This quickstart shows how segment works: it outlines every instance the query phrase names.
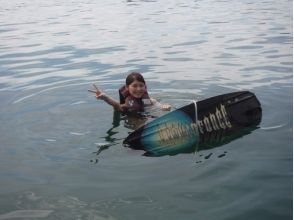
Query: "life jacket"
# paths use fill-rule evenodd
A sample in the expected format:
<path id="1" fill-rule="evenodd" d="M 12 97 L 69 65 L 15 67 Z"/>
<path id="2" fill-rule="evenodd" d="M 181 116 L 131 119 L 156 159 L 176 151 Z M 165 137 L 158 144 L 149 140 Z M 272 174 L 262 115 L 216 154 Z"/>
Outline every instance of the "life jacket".
<path id="1" fill-rule="evenodd" d="M 132 96 L 127 89 L 126 86 L 124 86 L 119 89 L 120 104 L 126 104 L 127 108 L 127 112 L 144 112 L 144 107 L 152 105 L 150 98 L 147 92 L 147 90 L 140 99 Z"/>

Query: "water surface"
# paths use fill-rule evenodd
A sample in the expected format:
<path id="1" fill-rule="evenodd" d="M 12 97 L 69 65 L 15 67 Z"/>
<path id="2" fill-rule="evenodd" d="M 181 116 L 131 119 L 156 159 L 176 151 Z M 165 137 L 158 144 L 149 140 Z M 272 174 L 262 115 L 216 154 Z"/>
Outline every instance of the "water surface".
<path id="1" fill-rule="evenodd" d="M 276 1 L 229 0 L 219 1 L 166 1 L 95 1 L 65 0 L 39 1 L 17 0 L 6 1 L 0 0 L 0 123 L 0 182 L 0 219 L 119 219 L 123 220 L 140 219 L 247 219 L 292 219 L 292 172 L 293 112 L 292 13 L 292 2 L 288 0 Z M 188 103 L 192 100 L 200 100 L 216 95 L 241 90 L 250 90 L 256 94 L 263 106 L 263 118 L 259 128 L 250 134 L 219 147 L 194 153 L 160 157 L 144 157 L 142 152 L 122 147 L 122 140 L 131 130 L 125 127 L 125 123 L 113 124 L 113 111 L 110 106 L 96 100 L 87 90 L 95 83 L 111 96 L 118 98 L 117 92 L 129 71 L 138 71 L 144 74 L 149 92 L 153 97 L 178 107 Z M 100 146 L 108 146 L 103 151 L 99 152 Z"/>

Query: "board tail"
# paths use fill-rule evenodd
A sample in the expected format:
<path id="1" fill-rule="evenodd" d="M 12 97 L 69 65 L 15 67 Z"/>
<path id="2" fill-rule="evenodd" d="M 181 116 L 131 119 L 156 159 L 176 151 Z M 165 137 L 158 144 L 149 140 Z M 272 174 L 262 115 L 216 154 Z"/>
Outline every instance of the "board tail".
<path id="1" fill-rule="evenodd" d="M 257 125 L 261 122 L 262 112 L 261 104 L 253 93 L 246 91 L 241 91 L 213 97 L 197 102 L 198 110 L 198 121 L 197 121 L 199 132 L 199 150 L 216 147 L 229 142 L 239 137 L 249 133 L 253 130 L 255 130 Z"/>

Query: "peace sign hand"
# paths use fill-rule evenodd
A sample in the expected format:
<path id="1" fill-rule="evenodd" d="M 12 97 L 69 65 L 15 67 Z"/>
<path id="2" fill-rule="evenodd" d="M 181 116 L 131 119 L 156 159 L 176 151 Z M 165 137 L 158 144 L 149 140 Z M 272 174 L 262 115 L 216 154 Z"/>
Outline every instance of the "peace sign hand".
<path id="1" fill-rule="evenodd" d="M 90 92 L 95 93 L 95 97 L 98 99 L 103 99 L 105 95 L 106 94 L 102 93 L 102 92 L 94 83 L 93 86 L 95 88 L 95 92 L 94 90 L 87 90 Z"/>

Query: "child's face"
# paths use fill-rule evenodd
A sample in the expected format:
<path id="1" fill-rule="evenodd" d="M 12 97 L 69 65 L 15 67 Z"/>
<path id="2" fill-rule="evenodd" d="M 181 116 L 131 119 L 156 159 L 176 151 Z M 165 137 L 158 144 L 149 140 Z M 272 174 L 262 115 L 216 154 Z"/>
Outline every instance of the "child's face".
<path id="1" fill-rule="evenodd" d="M 136 80 L 134 81 L 128 86 L 127 87 L 128 90 L 130 94 L 136 98 L 141 98 L 144 94 L 146 91 L 146 87 L 144 83 Z"/>

